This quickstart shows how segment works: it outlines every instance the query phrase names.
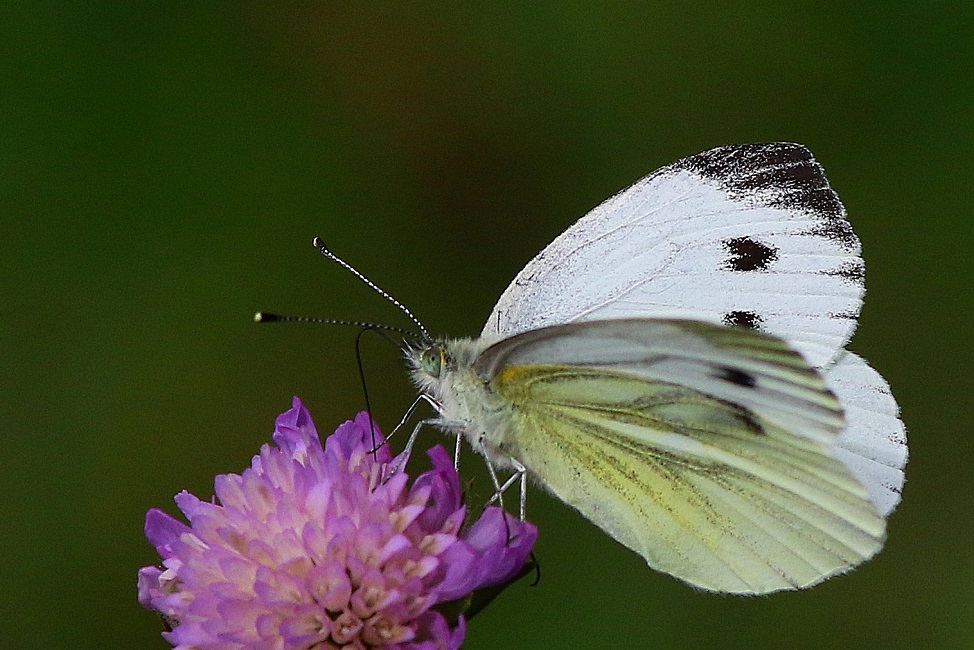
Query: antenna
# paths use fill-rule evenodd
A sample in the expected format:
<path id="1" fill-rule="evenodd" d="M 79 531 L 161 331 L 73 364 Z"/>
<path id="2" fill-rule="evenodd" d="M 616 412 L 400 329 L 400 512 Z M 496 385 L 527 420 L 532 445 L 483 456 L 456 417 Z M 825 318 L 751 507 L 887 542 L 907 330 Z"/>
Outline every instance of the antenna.
<path id="1" fill-rule="evenodd" d="M 387 292 L 381 288 L 356 269 L 333 253 L 321 239 L 322 238 L 316 236 L 313 240 L 314 247 L 324 256 L 337 264 L 352 274 L 369 287 L 394 305 L 401 311 L 418 327 L 424 338 L 429 339 L 429 333 L 419 320 L 414 316 L 410 310 Z M 290 318 L 286 320 L 296 320 Z"/>
<path id="2" fill-rule="evenodd" d="M 288 315 L 268 312 L 256 312 L 253 319 L 257 323 L 294 322 L 335 325 L 343 325 L 359 327 L 364 330 L 373 330 L 380 334 L 386 331 L 396 332 L 410 338 L 415 338 L 415 333 L 400 327 L 357 321 Z"/>

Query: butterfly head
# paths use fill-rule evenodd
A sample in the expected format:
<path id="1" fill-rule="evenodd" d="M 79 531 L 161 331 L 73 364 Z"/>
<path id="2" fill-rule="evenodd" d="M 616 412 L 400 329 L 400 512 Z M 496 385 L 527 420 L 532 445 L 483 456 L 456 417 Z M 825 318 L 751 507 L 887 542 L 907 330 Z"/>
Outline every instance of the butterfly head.
<path id="1" fill-rule="evenodd" d="M 447 371 L 456 367 L 456 360 L 449 354 L 444 346 L 440 344 L 433 344 L 426 347 L 420 352 L 418 360 L 418 368 L 423 372 L 434 378 L 439 378 Z"/>
<path id="2" fill-rule="evenodd" d="M 413 381 L 421 391 L 437 399 L 454 390 L 458 382 L 473 376 L 472 365 L 482 347 L 475 339 L 441 339 L 419 338 L 405 345 L 403 351 Z"/>
<path id="3" fill-rule="evenodd" d="M 422 338 L 407 344 L 404 348 L 404 353 L 414 379 L 418 383 L 426 385 L 440 381 L 451 371 L 455 371 L 457 366 L 456 357 L 450 351 L 446 342 Z"/>

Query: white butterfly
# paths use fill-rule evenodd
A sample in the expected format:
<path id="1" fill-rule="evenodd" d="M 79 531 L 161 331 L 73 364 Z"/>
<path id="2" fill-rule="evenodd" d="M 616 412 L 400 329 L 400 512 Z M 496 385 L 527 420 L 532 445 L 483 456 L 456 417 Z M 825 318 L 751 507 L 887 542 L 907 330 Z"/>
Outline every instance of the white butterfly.
<path id="1" fill-rule="evenodd" d="M 521 271 L 500 298 L 478 339 L 424 341 L 406 350 L 414 380 L 439 413 L 434 423 L 445 431 L 462 434 L 492 467 L 506 467 L 528 476 L 646 559 L 649 565 L 707 591 L 753 594 L 806 587 L 845 571 L 874 555 L 884 543 L 885 519 L 899 501 L 907 453 L 905 431 L 886 381 L 859 357 L 844 349 L 855 327 L 862 300 L 864 272 L 859 243 L 819 165 L 801 144 L 776 143 L 718 147 L 665 166 L 595 208 L 556 239 Z"/>

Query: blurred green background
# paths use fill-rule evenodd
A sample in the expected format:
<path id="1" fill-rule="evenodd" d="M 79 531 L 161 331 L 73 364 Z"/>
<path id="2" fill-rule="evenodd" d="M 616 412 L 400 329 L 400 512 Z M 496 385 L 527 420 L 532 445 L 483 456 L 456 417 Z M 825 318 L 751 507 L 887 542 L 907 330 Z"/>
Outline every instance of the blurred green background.
<path id="1" fill-rule="evenodd" d="M 324 432 L 362 408 L 352 329 L 252 324 L 255 309 L 402 323 L 401 315 L 311 249 L 316 234 L 402 300 L 437 334 L 475 334 L 509 280 L 541 247 L 599 201 L 664 163 L 718 144 L 776 140 L 805 142 L 822 162 L 863 240 L 870 292 L 852 348 L 866 357 L 892 384 L 912 436 L 908 483 L 883 553 L 856 571 L 806 592 L 747 599 L 702 594 L 659 574 L 562 505 L 535 493 L 528 510 L 543 532 L 537 548 L 545 574 L 538 588 L 516 585 L 470 625 L 467 648 L 574 647 L 970 647 L 974 640 L 974 567 L 971 468 L 972 244 L 971 168 L 974 151 L 974 12 L 972 3 L 773 3 L 425 3 L 417 5 L 338 3 L 5 3 L 0 11 L 0 414 L 3 448 L 0 482 L 0 646 L 7 648 L 164 648 L 158 618 L 136 605 L 136 571 L 157 558 L 142 534 L 144 512 L 155 505 L 175 513 L 171 497 L 184 488 L 209 498 L 214 474 L 242 470 L 295 394 L 303 398 Z M 377 416 L 388 429 L 413 397 L 396 351 L 374 336 L 363 349 Z M 481 497 L 489 492 L 476 458 L 468 452 L 464 466 Z"/>

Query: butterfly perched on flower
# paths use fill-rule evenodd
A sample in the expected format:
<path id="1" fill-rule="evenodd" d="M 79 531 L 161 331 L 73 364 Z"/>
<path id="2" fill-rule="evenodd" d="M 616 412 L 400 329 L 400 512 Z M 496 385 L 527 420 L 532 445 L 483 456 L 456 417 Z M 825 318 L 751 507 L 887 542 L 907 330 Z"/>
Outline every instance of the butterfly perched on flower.
<path id="1" fill-rule="evenodd" d="M 424 335 L 405 348 L 415 384 L 437 410 L 433 425 L 466 438 L 493 468 L 507 468 L 528 477 L 646 559 L 650 566 L 705 590 L 749 595 L 807 587 L 853 567 L 874 555 L 884 545 L 886 518 L 899 501 L 907 453 L 905 431 L 886 381 L 861 358 L 845 348 L 856 326 L 865 287 L 860 244 L 821 168 L 806 148 L 793 143 L 721 146 L 666 165 L 595 208 L 547 246 L 515 278 L 495 306 L 478 339 L 437 340 Z"/>

